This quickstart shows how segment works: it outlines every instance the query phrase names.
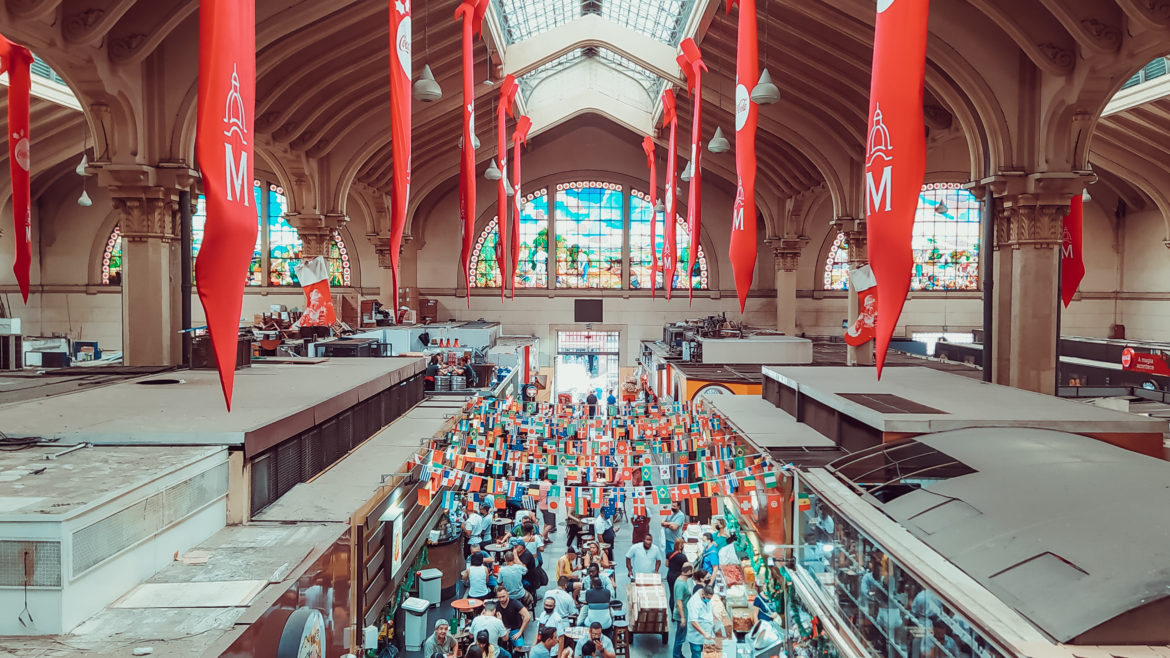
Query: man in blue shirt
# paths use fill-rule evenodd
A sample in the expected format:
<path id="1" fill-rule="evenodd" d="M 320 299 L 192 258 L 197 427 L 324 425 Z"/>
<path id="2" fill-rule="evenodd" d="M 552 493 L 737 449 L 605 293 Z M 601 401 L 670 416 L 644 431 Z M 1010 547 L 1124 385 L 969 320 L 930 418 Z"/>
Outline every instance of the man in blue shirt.
<path id="1" fill-rule="evenodd" d="M 666 519 L 660 523 L 663 528 L 664 546 L 668 551 L 674 547 L 674 542 L 681 534 L 683 525 L 686 523 L 686 516 L 680 510 L 679 503 L 672 501 L 670 507 L 670 514 Z"/>
<path id="2" fill-rule="evenodd" d="M 557 640 L 557 629 L 552 626 L 546 626 L 540 630 L 537 641 L 529 653 L 529 658 L 552 658 L 551 650 L 556 646 Z"/>
<path id="3" fill-rule="evenodd" d="M 716 631 L 714 627 L 714 618 L 710 602 L 714 589 L 710 586 L 705 586 L 693 595 L 687 606 L 687 641 L 690 647 L 692 658 L 702 656 L 703 645 L 714 643 Z M 722 632 L 721 628 L 718 632 Z"/>
<path id="4" fill-rule="evenodd" d="M 708 532 L 703 534 L 703 543 L 704 545 L 701 564 L 701 568 L 709 573 L 714 573 L 715 569 L 719 564 L 718 555 L 718 545 L 716 544 L 712 533 Z"/>

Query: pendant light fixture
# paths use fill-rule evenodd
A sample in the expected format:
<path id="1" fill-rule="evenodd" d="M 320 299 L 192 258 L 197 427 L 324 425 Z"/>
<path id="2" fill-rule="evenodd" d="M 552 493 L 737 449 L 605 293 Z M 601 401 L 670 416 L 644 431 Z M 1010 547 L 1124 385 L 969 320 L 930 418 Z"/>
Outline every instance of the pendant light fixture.
<path id="1" fill-rule="evenodd" d="M 77 201 L 77 204 L 82 207 L 89 207 L 93 205 L 92 201 L 88 195 L 83 185 L 83 191 L 81 195 Z"/>
<path id="2" fill-rule="evenodd" d="M 88 163 L 87 151 L 88 149 L 88 129 L 86 128 L 83 134 L 83 152 L 81 160 L 75 170 L 76 173 L 83 178 L 83 191 L 77 202 L 80 207 L 89 207 L 93 205 L 92 201 L 88 195 L 86 189 L 87 179 L 91 174 L 87 171 Z"/>
<path id="3" fill-rule="evenodd" d="M 81 160 L 75 170 L 75 173 L 80 176 L 87 176 L 90 174 L 87 172 L 88 162 L 87 154 L 84 150 Z"/>
<path id="4" fill-rule="evenodd" d="M 684 169 L 680 175 L 680 181 L 687 182 L 691 181 L 692 177 L 692 163 L 688 161 L 687 165 Z"/>
<path id="5" fill-rule="evenodd" d="M 660 198 L 654 208 L 654 213 L 664 213 L 666 209 L 665 208 L 665 204 Z"/>
<path id="6" fill-rule="evenodd" d="M 489 166 L 486 170 L 484 174 L 485 179 L 492 181 L 498 181 L 503 177 L 495 159 L 492 160 Z"/>
<path id="7" fill-rule="evenodd" d="M 729 140 L 724 135 L 720 127 L 717 127 L 714 135 L 708 145 L 708 150 L 713 153 L 719 154 L 729 151 L 731 147 Z"/>
<path id="8" fill-rule="evenodd" d="M 428 103 L 436 101 L 442 98 L 442 89 L 434 77 L 429 65 L 425 65 L 420 79 L 414 83 L 412 90 L 414 99 L 418 101 Z"/>
<path id="9" fill-rule="evenodd" d="M 505 192 L 507 197 L 514 197 L 515 191 L 512 185 L 507 181 L 505 181 Z"/>
<path id="10" fill-rule="evenodd" d="M 940 215 L 944 215 L 948 213 L 949 209 L 944 198 L 934 207 L 934 212 Z"/>
<path id="11" fill-rule="evenodd" d="M 767 67 L 763 65 L 759 80 L 750 95 L 750 100 L 758 105 L 769 105 L 780 101 L 780 93 L 778 88 L 773 82 Z M 764 9 L 765 36 L 764 40 L 765 60 L 767 53 L 769 41 L 768 35 L 770 22 L 768 8 L 769 2 L 765 0 Z"/>
<path id="12" fill-rule="evenodd" d="M 441 99 L 442 95 L 442 89 L 435 79 L 431 70 L 428 64 L 424 64 L 424 68 L 419 80 L 415 82 L 412 88 L 412 94 L 414 99 L 421 102 L 428 103 Z M 423 20 L 424 34 L 424 58 L 429 54 L 428 41 L 427 39 L 428 13 L 424 12 Z"/>

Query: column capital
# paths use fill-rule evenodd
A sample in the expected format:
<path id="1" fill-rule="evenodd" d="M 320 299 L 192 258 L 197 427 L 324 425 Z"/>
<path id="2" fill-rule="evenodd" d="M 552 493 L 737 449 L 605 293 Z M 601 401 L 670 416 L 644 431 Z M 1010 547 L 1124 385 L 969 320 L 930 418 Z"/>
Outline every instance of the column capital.
<path id="1" fill-rule="evenodd" d="M 830 225 L 838 231 L 847 234 L 847 238 L 850 233 L 859 233 L 864 234 L 866 230 L 866 223 L 865 219 L 860 219 L 849 217 L 839 217 L 831 220 Z"/>
<path id="2" fill-rule="evenodd" d="M 169 242 L 178 240 L 180 229 L 178 217 L 178 191 L 170 188 L 156 187 L 123 187 L 110 188 L 113 199 L 113 206 L 119 217 L 119 227 L 124 238 L 130 241 L 145 241 L 153 239 Z"/>
<path id="3" fill-rule="evenodd" d="M 800 255 L 809 241 L 808 236 L 797 236 L 799 237 L 772 238 L 765 241 L 773 250 L 777 272 L 795 272 L 798 268 Z"/>
<path id="4" fill-rule="evenodd" d="M 1007 247 L 1018 249 L 1029 246 L 1038 249 L 1057 248 L 1063 241 L 1063 221 L 1070 209 L 1071 194 L 1062 200 L 1054 199 L 1047 195 L 1021 194 L 1006 196 L 1000 199 L 994 215 L 996 224 L 995 229 L 996 247 Z"/>
<path id="5" fill-rule="evenodd" d="M 1072 171 L 1068 172 L 1043 172 L 1037 173 L 1015 172 L 1005 172 L 966 184 L 964 187 L 981 198 L 989 187 L 995 197 L 1004 198 L 1026 195 L 1036 196 L 1042 204 L 1062 203 L 1067 204 L 1068 198 L 1083 191 L 1085 186 L 1097 181 L 1097 175 L 1090 171 Z"/>
<path id="6" fill-rule="evenodd" d="M 380 268 L 391 268 L 392 264 L 390 258 L 390 253 L 389 236 L 384 234 L 375 234 L 367 236 L 374 248 L 377 258 L 378 264 Z"/>

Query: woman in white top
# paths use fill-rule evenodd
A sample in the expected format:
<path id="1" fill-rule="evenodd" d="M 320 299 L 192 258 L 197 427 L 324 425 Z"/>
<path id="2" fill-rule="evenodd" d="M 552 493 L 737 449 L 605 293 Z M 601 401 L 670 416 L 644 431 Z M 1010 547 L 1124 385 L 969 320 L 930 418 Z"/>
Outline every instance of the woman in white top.
<path id="1" fill-rule="evenodd" d="M 489 596 L 488 577 L 488 570 L 483 564 L 483 555 L 478 553 L 471 556 L 471 564 L 463 573 L 464 578 L 468 580 L 468 598 L 483 600 Z"/>

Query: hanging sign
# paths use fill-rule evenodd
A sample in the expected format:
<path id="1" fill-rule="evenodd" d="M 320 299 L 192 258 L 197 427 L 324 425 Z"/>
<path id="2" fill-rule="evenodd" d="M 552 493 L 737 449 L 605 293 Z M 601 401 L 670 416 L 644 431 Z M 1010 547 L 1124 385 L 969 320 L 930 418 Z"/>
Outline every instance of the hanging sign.
<path id="1" fill-rule="evenodd" d="M 649 201 L 651 208 L 650 233 L 650 248 L 651 258 L 650 279 L 649 283 L 643 282 L 643 287 L 648 286 L 651 290 L 652 298 L 656 297 L 656 284 L 658 268 L 657 237 L 656 229 L 658 220 L 657 205 L 657 183 L 656 168 L 655 145 L 652 137 L 645 136 L 642 143 L 643 149 L 646 155 L 650 174 L 649 187 Z"/>
<path id="2" fill-rule="evenodd" d="M 1152 353 L 1140 352 L 1128 346 L 1122 351 L 1121 364 L 1124 370 L 1157 375 L 1170 376 L 1170 363 L 1165 352 Z"/>
<path id="3" fill-rule="evenodd" d="M 497 227 L 498 233 L 496 249 L 497 263 L 501 280 L 501 301 L 504 298 L 509 269 L 507 263 L 509 242 L 508 237 L 508 214 L 507 187 L 508 183 L 506 117 L 513 115 L 513 105 L 515 96 L 518 90 L 518 85 L 513 75 L 508 74 L 501 85 L 500 105 L 497 110 L 497 130 L 499 167 L 501 175 L 497 183 Z"/>
<path id="4" fill-rule="evenodd" d="M 1083 250 L 1083 195 L 1079 194 L 1072 197 L 1070 204 L 1070 211 L 1063 221 L 1063 230 L 1061 272 L 1061 295 L 1064 306 L 1068 307 L 1086 272 Z"/>
<path id="5" fill-rule="evenodd" d="M 877 374 L 880 378 L 889 344 L 909 291 L 913 264 L 912 241 L 914 220 L 925 171 L 925 133 L 923 105 L 926 43 L 928 31 L 929 0 L 878 0 L 869 110 L 869 125 L 864 173 L 867 235 L 870 263 L 877 281 L 879 310 L 876 331 Z"/>
<path id="6" fill-rule="evenodd" d="M 676 168 L 677 130 L 677 114 L 676 99 L 672 89 L 668 89 L 663 92 L 662 101 L 664 110 L 663 115 L 663 125 L 668 126 L 669 132 L 666 166 L 665 194 L 664 203 L 665 207 L 662 257 L 662 268 L 666 299 L 671 300 L 673 285 L 673 280 L 676 270 L 676 251 L 677 247 L 676 230 L 677 204 Z"/>
<path id="7" fill-rule="evenodd" d="M 701 195 L 702 115 L 702 73 L 707 70 L 700 50 L 692 38 L 687 38 L 680 45 L 682 53 L 678 60 L 691 87 L 693 100 L 691 153 L 690 164 L 692 172 L 689 184 L 688 217 L 688 228 L 690 235 L 688 262 L 685 279 L 688 290 L 688 297 L 693 301 L 693 293 L 694 287 L 692 279 L 701 237 Z"/>
<path id="8" fill-rule="evenodd" d="M 199 60 L 196 149 L 206 202 L 206 220 L 202 244 L 195 265 L 198 294 L 203 306 L 225 400 L 230 412 L 243 294 L 257 236 L 256 209 L 251 206 L 253 195 L 255 76 L 255 0 L 203 0 L 199 13 Z"/>
<path id="9" fill-rule="evenodd" d="M 399 310 L 400 270 L 400 253 L 409 199 L 412 151 L 411 146 L 412 118 L 411 110 L 412 94 L 412 28 L 410 0 L 389 0 L 390 68 L 390 87 L 392 138 L 391 145 L 393 173 L 391 195 L 389 253 L 394 284 L 392 295 L 394 314 Z"/>
<path id="10" fill-rule="evenodd" d="M 455 20 L 462 20 L 462 55 L 463 77 L 462 137 L 460 167 L 460 213 L 462 233 L 460 261 L 465 280 L 468 307 L 470 308 L 470 292 L 472 276 L 470 269 L 470 259 L 474 237 L 474 225 L 476 210 L 475 147 L 475 112 L 473 39 L 480 31 L 483 17 L 489 0 L 465 0 L 455 10 Z"/>
<path id="11" fill-rule="evenodd" d="M 753 280 L 757 256 L 757 219 L 754 188 L 757 168 L 755 145 L 758 122 L 758 105 L 751 101 L 750 94 L 759 77 L 756 1 L 752 0 L 728 0 L 727 13 L 735 5 L 739 5 L 737 49 L 737 65 L 735 95 L 735 107 L 737 192 L 734 201 L 729 253 L 741 312 L 744 312 L 747 296 Z"/>
<path id="12" fill-rule="evenodd" d="M 31 251 L 30 144 L 30 91 L 31 87 L 30 68 L 34 58 L 29 50 L 0 36 L 0 73 L 7 73 L 9 77 L 8 102 L 8 133 L 10 176 L 11 180 L 15 252 L 13 271 L 18 282 L 23 301 L 27 303 L 30 287 Z"/>
<path id="13" fill-rule="evenodd" d="M 511 256 L 510 264 L 511 268 L 512 297 L 514 298 L 516 285 L 516 272 L 520 249 L 520 221 L 523 204 L 521 189 L 521 145 L 526 146 L 527 135 L 532 125 L 531 118 L 522 115 L 517 121 L 513 135 L 513 149 L 514 185 L 512 223 L 510 252 Z M 526 360 L 525 371 L 528 368 Z"/>

